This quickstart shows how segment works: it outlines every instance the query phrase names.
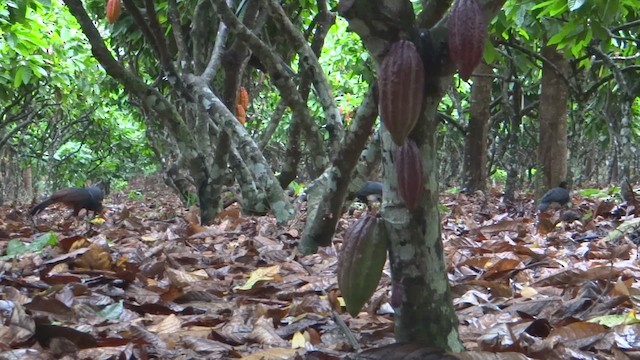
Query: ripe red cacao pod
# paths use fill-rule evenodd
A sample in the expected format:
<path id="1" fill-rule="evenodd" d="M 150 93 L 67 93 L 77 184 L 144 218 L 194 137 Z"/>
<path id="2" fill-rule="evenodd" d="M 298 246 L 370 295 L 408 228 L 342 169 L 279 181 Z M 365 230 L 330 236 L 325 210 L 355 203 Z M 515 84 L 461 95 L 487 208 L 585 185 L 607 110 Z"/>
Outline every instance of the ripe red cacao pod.
<path id="1" fill-rule="evenodd" d="M 121 0 L 109 0 L 107 1 L 106 12 L 106 16 L 110 24 L 111 24 L 115 23 L 121 14 Z"/>
<path id="2" fill-rule="evenodd" d="M 382 121 L 389 132 L 394 142 L 398 145 L 404 144 L 407 136 L 414 127 L 418 120 L 422 109 L 424 94 L 425 71 L 423 62 L 414 44 L 406 40 L 399 40 L 391 45 L 389 50 L 381 64 L 378 78 L 379 92 L 379 110 Z"/>
<path id="3" fill-rule="evenodd" d="M 407 208 L 412 211 L 416 209 L 418 205 L 423 192 L 424 185 L 423 176 L 423 169 L 420 151 L 415 142 L 411 140 L 407 140 L 403 146 L 398 147 L 395 153 L 395 164 L 398 186 L 398 191 L 401 197 L 404 201 Z"/>
<path id="4" fill-rule="evenodd" d="M 485 39 L 487 36 L 487 26 L 480 8 L 475 0 L 455 0 L 450 12 L 448 23 L 448 45 L 450 57 L 458 69 L 461 78 L 465 80 L 469 79 L 476 67 L 482 59 Z"/>
<path id="5" fill-rule="evenodd" d="M 338 283 L 342 296 L 345 301 L 347 310 L 352 316 L 356 316 L 366 302 L 374 293 L 380 280 L 386 259 L 388 243 L 382 220 L 367 214 L 358 219 L 345 233 L 343 246 L 339 256 L 337 273 Z"/>

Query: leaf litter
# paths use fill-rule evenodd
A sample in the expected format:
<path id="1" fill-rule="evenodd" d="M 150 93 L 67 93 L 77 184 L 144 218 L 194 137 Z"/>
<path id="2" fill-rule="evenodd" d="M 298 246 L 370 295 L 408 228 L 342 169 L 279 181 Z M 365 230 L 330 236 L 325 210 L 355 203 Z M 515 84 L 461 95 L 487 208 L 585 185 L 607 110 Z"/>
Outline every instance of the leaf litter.
<path id="1" fill-rule="evenodd" d="M 243 216 L 235 204 L 221 213 L 211 226 L 200 226 L 197 208 L 184 209 L 166 187 L 145 185 L 139 192 L 145 197 L 115 194 L 105 200 L 108 211 L 103 220 L 69 219 L 67 209 L 52 207 L 31 221 L 25 207 L 0 207 L 0 279 L 2 324 L 0 358 L 132 359 L 137 358 L 185 359 L 339 359 L 365 349 L 361 356 L 373 359 L 431 358 L 436 359 L 633 359 L 640 355 L 640 322 L 636 313 L 640 292 L 637 248 L 640 224 L 633 205 L 573 195 L 573 207 L 537 214 L 532 196 L 520 193 L 519 206 L 505 207 L 498 189 L 473 194 L 442 194 L 441 201 L 444 249 L 461 338 L 468 352 L 448 355 L 416 345 L 394 344 L 393 310 L 390 304 L 391 287 L 387 263 L 377 291 L 355 319 L 345 311 L 336 280 L 337 253 L 345 230 L 362 212 L 342 216 L 331 248 L 322 248 L 315 254 L 303 256 L 296 249 L 305 219 L 299 216 L 287 225 L 278 225 L 273 217 Z"/>

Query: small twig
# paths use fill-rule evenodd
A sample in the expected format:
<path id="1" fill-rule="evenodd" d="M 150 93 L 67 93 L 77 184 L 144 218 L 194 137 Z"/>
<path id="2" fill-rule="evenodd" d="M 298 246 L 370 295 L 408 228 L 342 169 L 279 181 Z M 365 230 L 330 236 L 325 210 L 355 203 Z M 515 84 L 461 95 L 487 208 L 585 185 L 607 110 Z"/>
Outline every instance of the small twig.
<path id="1" fill-rule="evenodd" d="M 362 350 L 357 340 L 349 328 L 336 311 L 332 310 L 332 318 L 334 321 L 342 331 L 346 337 L 350 344 L 355 350 L 359 352 Z"/>

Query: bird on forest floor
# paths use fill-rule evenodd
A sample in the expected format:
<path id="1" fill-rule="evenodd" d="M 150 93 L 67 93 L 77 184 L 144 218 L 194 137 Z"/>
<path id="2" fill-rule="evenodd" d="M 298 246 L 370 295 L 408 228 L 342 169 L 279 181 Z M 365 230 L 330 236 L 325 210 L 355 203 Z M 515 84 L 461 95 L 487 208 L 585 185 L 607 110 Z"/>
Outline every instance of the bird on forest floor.
<path id="1" fill-rule="evenodd" d="M 86 211 L 93 211 L 95 215 L 103 210 L 102 201 L 104 196 L 102 189 L 97 186 L 91 186 L 83 188 L 75 187 L 58 190 L 48 198 L 35 206 L 30 210 L 30 214 L 33 216 L 42 211 L 49 206 L 56 203 L 63 203 L 68 207 L 73 209 L 73 216 L 77 216 L 82 209 L 86 209 Z"/>
<path id="2" fill-rule="evenodd" d="M 544 194 L 540 201 L 538 208 L 539 211 L 542 212 L 548 209 L 552 204 L 556 203 L 562 206 L 566 205 L 570 200 L 570 194 L 567 188 L 567 182 L 563 181 L 559 185 L 559 186 L 551 189 Z"/>
<path id="3" fill-rule="evenodd" d="M 375 202 L 382 203 L 382 193 L 383 185 L 381 182 L 371 181 L 366 181 L 363 185 L 358 191 L 354 193 L 350 193 L 347 198 L 348 201 L 351 201 L 356 198 L 363 204 L 367 206 L 370 211 L 373 209 L 371 205 Z M 352 204 L 349 208 L 349 215 L 353 215 L 357 207 Z"/>
<path id="4" fill-rule="evenodd" d="M 383 185 L 381 182 L 371 181 L 366 181 L 364 185 L 355 193 L 349 199 L 357 198 L 363 203 L 369 205 L 370 201 L 376 201 L 381 202 L 382 198 L 382 193 Z"/>

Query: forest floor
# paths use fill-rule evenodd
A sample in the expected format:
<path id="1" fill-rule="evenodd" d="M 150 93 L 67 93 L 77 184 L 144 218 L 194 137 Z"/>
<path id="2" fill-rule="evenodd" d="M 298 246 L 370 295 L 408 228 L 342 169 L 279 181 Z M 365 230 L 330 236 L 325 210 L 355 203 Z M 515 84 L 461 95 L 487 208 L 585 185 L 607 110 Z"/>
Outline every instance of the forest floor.
<path id="1" fill-rule="evenodd" d="M 108 210 L 103 221 L 68 219 L 70 211 L 53 205 L 31 221 L 26 206 L 0 208 L 0 319 L 0 359 L 237 359 L 338 359 L 357 352 L 346 333 L 353 334 L 360 349 L 372 349 L 370 359 L 426 358 L 430 350 L 411 346 L 396 346 L 392 352 L 373 349 L 393 343 L 393 310 L 390 304 L 390 281 L 387 263 L 377 291 L 357 317 L 351 317 L 342 306 L 336 279 L 337 254 L 345 229 L 361 215 L 360 211 L 341 217 L 333 246 L 304 257 L 296 249 L 305 222 L 302 215 L 282 227 L 271 217 L 244 217 L 234 205 L 221 214 L 211 226 L 200 226 L 196 209 L 186 211 L 161 181 L 139 181 L 126 191 L 108 195 L 104 203 Z M 508 208 L 502 204 L 500 191 L 492 189 L 483 194 L 441 194 L 442 236 L 461 338 L 469 353 L 451 355 L 457 359 L 576 359 L 634 359 L 640 356 L 640 322 L 636 314 L 640 291 L 637 247 L 640 225 L 633 208 L 614 198 L 584 197 L 572 191 L 572 210 L 557 210 L 538 216 L 531 194 L 520 194 L 519 201 Z"/>

